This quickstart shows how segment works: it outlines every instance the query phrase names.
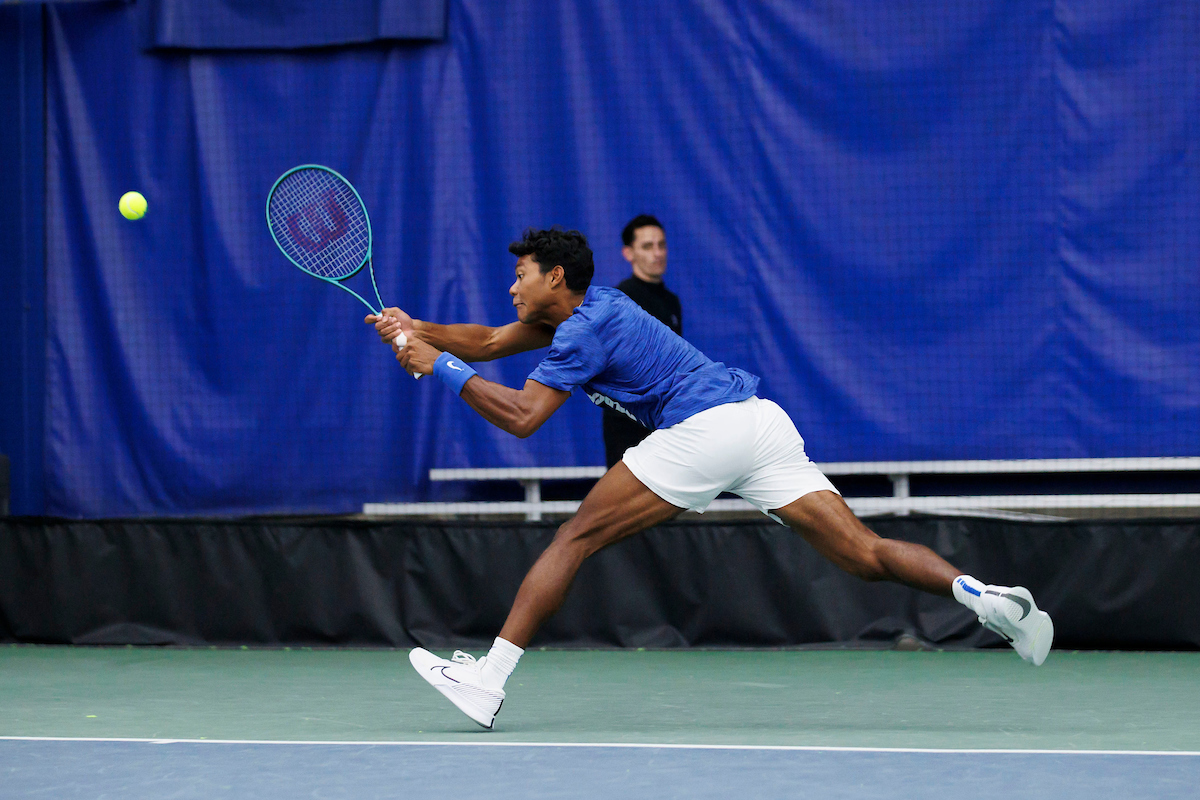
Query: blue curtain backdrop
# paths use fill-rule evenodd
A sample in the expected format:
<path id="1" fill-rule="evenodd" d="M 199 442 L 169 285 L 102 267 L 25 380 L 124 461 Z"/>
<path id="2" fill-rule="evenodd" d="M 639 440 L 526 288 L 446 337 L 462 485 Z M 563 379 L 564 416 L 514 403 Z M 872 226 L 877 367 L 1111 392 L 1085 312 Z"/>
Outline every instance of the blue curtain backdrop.
<path id="1" fill-rule="evenodd" d="M 577 227 L 590 235 L 603 285 L 625 277 L 618 232 L 629 217 L 647 210 L 665 221 L 670 249 L 668 285 L 682 297 L 692 341 L 710 356 L 763 376 L 762 391 L 793 415 L 815 460 L 1090 457 L 1200 454 L 1200 13 L 1192 0 L 1026 0 L 832 3 L 450 0 L 444 42 L 292 52 L 142 52 L 135 6 L 115 2 L 47 7 L 47 513 L 78 516 L 358 511 L 363 501 L 430 499 L 429 467 L 601 464 L 600 413 L 579 395 L 527 441 L 492 428 L 435 380 L 412 381 L 361 319 L 366 310 L 346 294 L 301 274 L 275 249 L 264 222 L 265 196 L 279 173 L 298 163 L 327 163 L 353 180 L 372 214 L 378 282 L 386 300 L 428 320 L 511 322 L 509 242 L 527 225 Z M 519 387 L 539 357 L 531 354 L 480 367 L 483 377 Z M 147 196 L 150 212 L 137 223 L 117 215 L 117 198 L 133 188 Z"/>
<path id="2" fill-rule="evenodd" d="M 225 49 L 284 49 L 403 39 L 444 39 L 447 0 L 257 0 L 140 0 L 142 45 L 155 48 Z"/>

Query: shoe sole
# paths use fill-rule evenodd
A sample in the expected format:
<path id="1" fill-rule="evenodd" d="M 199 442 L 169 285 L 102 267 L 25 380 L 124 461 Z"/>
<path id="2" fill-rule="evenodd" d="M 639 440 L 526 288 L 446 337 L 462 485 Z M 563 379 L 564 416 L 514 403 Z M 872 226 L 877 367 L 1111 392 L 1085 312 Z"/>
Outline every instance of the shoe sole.
<path id="1" fill-rule="evenodd" d="M 483 728 L 491 730 L 494 724 L 494 715 L 490 716 L 482 715 L 470 706 L 452 690 L 443 686 L 433 684 L 435 689 L 448 699 L 461 711 Z M 497 709 L 497 714 L 504 703 L 502 699 L 500 706 Z"/>
<path id="2" fill-rule="evenodd" d="M 1040 619 L 1037 629 L 1033 635 L 1033 641 L 1029 661 L 1035 666 L 1041 666 L 1047 658 L 1052 646 L 1054 635 L 1053 622 L 1047 613 L 1039 610 L 1036 613 Z"/>
<path id="3" fill-rule="evenodd" d="M 1045 661 L 1052 646 L 1054 635 L 1053 623 L 1048 613 L 1039 609 L 1030 592 L 1022 586 L 1010 589 L 1011 593 L 1020 597 L 1029 603 L 1030 607 L 1029 617 L 1036 619 L 1036 625 L 1030 638 L 1031 643 L 1028 657 L 1023 657 L 1027 661 L 1035 666 L 1041 666 Z"/>
<path id="4" fill-rule="evenodd" d="M 449 687 L 436 682 L 430 667 L 439 665 L 431 662 L 438 661 L 444 661 L 423 648 L 414 648 L 409 655 L 410 663 L 422 678 L 440 693 L 452 702 L 458 709 L 483 728 L 491 730 L 494 724 L 495 715 L 483 713 L 471 705 Z M 501 706 L 497 708 L 497 714 L 504 701 L 501 700 Z M 420 662 L 430 661 L 429 665 Z"/>

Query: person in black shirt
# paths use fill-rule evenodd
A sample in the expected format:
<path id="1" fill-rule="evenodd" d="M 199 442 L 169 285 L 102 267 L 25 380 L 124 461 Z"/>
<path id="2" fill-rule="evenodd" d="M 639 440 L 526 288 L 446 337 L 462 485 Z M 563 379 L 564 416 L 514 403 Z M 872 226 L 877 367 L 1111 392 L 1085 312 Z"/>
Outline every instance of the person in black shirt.
<path id="1" fill-rule="evenodd" d="M 682 311 L 679 298 L 664 286 L 663 279 L 667 264 L 667 250 L 664 228 L 656 218 L 650 215 L 642 214 L 632 219 L 622 230 L 622 254 L 632 267 L 632 275 L 616 287 L 649 313 L 667 326 L 678 335 L 682 335 Z M 620 460 L 626 450 L 642 441 L 651 432 L 625 415 L 607 408 L 603 411 L 603 433 L 605 445 L 606 465 L 609 469 Z"/>

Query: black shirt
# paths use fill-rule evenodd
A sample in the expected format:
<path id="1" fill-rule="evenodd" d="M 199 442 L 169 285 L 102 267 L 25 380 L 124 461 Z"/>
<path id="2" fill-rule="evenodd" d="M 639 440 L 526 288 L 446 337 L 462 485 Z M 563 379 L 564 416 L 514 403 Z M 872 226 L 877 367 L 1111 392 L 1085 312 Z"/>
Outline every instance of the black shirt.
<path id="1" fill-rule="evenodd" d="M 661 283 L 650 283 L 631 275 L 616 287 L 649 313 L 665 324 L 678 335 L 682 335 L 682 312 L 679 298 Z"/>

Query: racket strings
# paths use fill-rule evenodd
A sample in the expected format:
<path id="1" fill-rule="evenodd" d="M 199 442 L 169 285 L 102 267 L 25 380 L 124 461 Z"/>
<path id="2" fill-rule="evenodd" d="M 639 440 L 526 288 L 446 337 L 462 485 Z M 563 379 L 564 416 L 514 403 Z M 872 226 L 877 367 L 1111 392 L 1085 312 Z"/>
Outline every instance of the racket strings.
<path id="1" fill-rule="evenodd" d="M 370 252 L 370 230 L 367 216 L 360 200 L 349 184 L 332 172 L 316 168 L 307 168 L 294 171 L 281 180 L 274 189 L 268 207 L 268 217 L 272 232 L 281 248 L 298 266 L 314 275 L 336 281 L 349 277 L 358 271 L 367 260 Z"/>

